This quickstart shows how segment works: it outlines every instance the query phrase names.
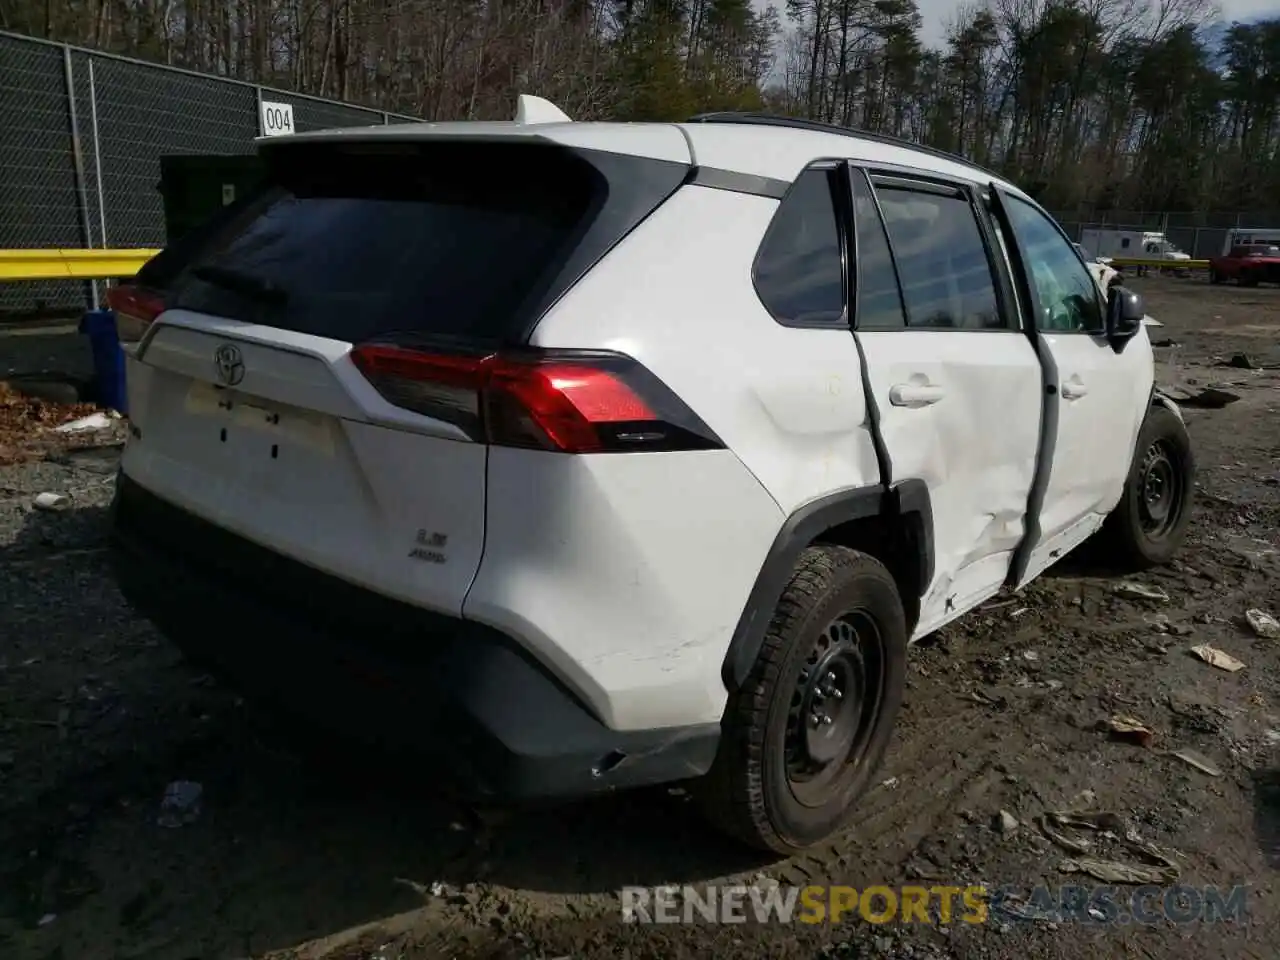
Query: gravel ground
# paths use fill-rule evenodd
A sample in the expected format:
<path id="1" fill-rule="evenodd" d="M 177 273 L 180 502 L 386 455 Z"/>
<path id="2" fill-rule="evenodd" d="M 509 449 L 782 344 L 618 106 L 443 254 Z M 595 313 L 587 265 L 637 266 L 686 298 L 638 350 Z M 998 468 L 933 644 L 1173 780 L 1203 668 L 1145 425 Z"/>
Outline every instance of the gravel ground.
<path id="1" fill-rule="evenodd" d="M 1280 290 L 1226 288 L 1156 278 L 1134 281 L 1165 328 L 1154 330 L 1162 382 L 1187 394 L 1213 383 L 1241 396 L 1222 410 L 1187 409 L 1202 472 L 1191 540 L 1176 565 L 1135 581 L 1163 591 L 1168 600 L 1130 596 L 1074 558 L 1021 594 L 989 603 L 915 649 L 902 722 L 881 783 L 866 797 L 858 828 L 809 855 L 781 862 L 752 857 L 708 834 L 680 789 L 644 791 L 567 808 L 511 811 L 468 809 L 439 798 L 429 768 L 361 760 L 279 730 L 192 669 L 119 599 L 102 554 L 115 446 L 88 448 L 0 468 L 0 955 L 18 960 L 184 960 L 271 956 L 337 960 L 457 957 L 668 957 L 681 955 L 952 958 L 1275 957 L 1274 931 L 1280 928 L 1280 641 L 1257 638 L 1242 620 L 1251 607 L 1280 613 L 1276 528 L 1280 504 L 1279 370 L 1233 368 L 1220 361 L 1242 351 L 1261 364 L 1280 363 Z M 1092 808 L 1123 816 L 1142 838 L 1171 853 L 1182 884 L 1248 885 L 1248 919 L 1216 924 L 1105 925 L 996 917 L 982 925 L 622 926 L 617 891 L 622 885 L 767 880 L 790 884 L 988 883 L 1016 889 L 1081 881 L 1059 870 L 1069 853 L 1037 826 L 1037 816 L 1066 807 L 1088 789 Z M 62 351 L 82 364 L 76 338 L 0 338 L 0 368 L 29 365 Z M 195 821 L 168 830 L 156 822 L 166 784 L 181 779 L 204 786 Z M 1117 714 L 1134 716 L 1155 731 L 1150 747 L 1111 740 L 1097 722 Z M 1212 668 L 1187 652 L 1206 642 L 1247 664 L 1235 674 Z M 60 513 L 33 512 L 31 500 L 43 490 L 69 493 L 74 506 Z M 1214 777 L 1171 753 L 1193 747 L 1220 775 Z M 1106 839 L 1100 857 L 1134 858 Z M 1019 824 L 998 830 L 1001 810 Z"/>

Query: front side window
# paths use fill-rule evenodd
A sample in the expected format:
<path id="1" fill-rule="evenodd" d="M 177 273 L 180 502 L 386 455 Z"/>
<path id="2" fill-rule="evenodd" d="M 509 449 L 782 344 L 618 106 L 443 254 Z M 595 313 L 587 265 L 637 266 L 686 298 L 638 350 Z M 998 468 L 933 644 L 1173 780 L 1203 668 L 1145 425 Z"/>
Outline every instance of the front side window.
<path id="1" fill-rule="evenodd" d="M 754 277 L 758 296 L 778 322 L 791 326 L 834 325 L 846 323 L 846 299 L 843 258 L 830 170 L 813 167 L 800 175 L 782 200 L 769 226 L 756 258 Z"/>
<path id="2" fill-rule="evenodd" d="M 1105 325 L 1097 284 L 1051 220 L 1034 206 L 1017 198 L 1006 195 L 1005 201 L 1012 229 L 1022 248 L 1027 261 L 1027 271 L 1038 301 L 1037 327 L 1044 331 L 1101 333 Z"/>
<path id="3" fill-rule="evenodd" d="M 1007 328 L 999 306 L 990 259 L 973 208 L 963 193 L 943 193 L 877 184 L 877 193 L 900 277 L 909 328 L 953 330 L 987 330 Z"/>

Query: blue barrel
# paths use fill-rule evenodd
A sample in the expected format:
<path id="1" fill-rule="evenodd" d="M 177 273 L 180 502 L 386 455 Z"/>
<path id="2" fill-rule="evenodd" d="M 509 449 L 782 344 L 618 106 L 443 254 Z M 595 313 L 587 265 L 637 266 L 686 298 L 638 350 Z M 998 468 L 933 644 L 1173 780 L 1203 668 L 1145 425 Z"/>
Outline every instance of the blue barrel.
<path id="1" fill-rule="evenodd" d="M 82 318 L 79 327 L 80 332 L 88 337 L 93 360 L 94 380 L 98 404 L 127 415 L 127 399 L 124 355 L 118 337 L 114 312 L 108 309 L 88 311 Z"/>

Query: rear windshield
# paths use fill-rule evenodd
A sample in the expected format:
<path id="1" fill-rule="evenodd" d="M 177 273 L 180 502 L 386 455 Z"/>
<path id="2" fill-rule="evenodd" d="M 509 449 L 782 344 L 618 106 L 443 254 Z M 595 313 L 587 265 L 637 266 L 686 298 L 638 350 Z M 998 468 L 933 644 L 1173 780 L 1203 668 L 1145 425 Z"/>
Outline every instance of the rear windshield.
<path id="1" fill-rule="evenodd" d="M 176 245 L 163 279 L 168 305 L 353 342 L 399 333 L 496 342 L 518 338 L 549 298 L 572 281 L 678 186 L 684 167 L 660 163 L 665 175 L 633 178 L 648 194 L 638 200 L 633 189 L 616 198 L 610 163 L 592 164 L 587 153 L 541 144 L 436 141 L 423 144 L 299 144 L 267 149 L 268 183 L 258 195 L 228 210 Z M 602 208 L 625 205 L 624 217 L 600 218 Z M 650 167 L 658 162 L 625 158 Z M 607 231 L 592 229 L 605 218 Z"/>

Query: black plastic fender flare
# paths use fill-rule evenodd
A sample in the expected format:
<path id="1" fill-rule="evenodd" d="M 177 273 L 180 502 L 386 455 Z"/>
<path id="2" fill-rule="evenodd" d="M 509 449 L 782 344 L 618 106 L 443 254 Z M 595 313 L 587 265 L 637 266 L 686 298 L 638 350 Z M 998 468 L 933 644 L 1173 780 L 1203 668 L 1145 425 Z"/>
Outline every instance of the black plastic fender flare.
<path id="1" fill-rule="evenodd" d="M 774 611 L 792 575 L 801 552 L 827 530 L 852 521 L 884 516 L 915 528 L 918 540 L 916 577 L 922 592 L 927 589 L 932 579 L 934 563 L 933 522 L 930 496 L 927 485 L 922 480 L 910 479 L 887 488 L 881 483 L 844 489 L 815 500 L 800 507 L 784 522 L 766 556 L 735 629 L 722 666 L 722 677 L 727 689 L 733 691 L 740 688 L 754 665 Z"/>

